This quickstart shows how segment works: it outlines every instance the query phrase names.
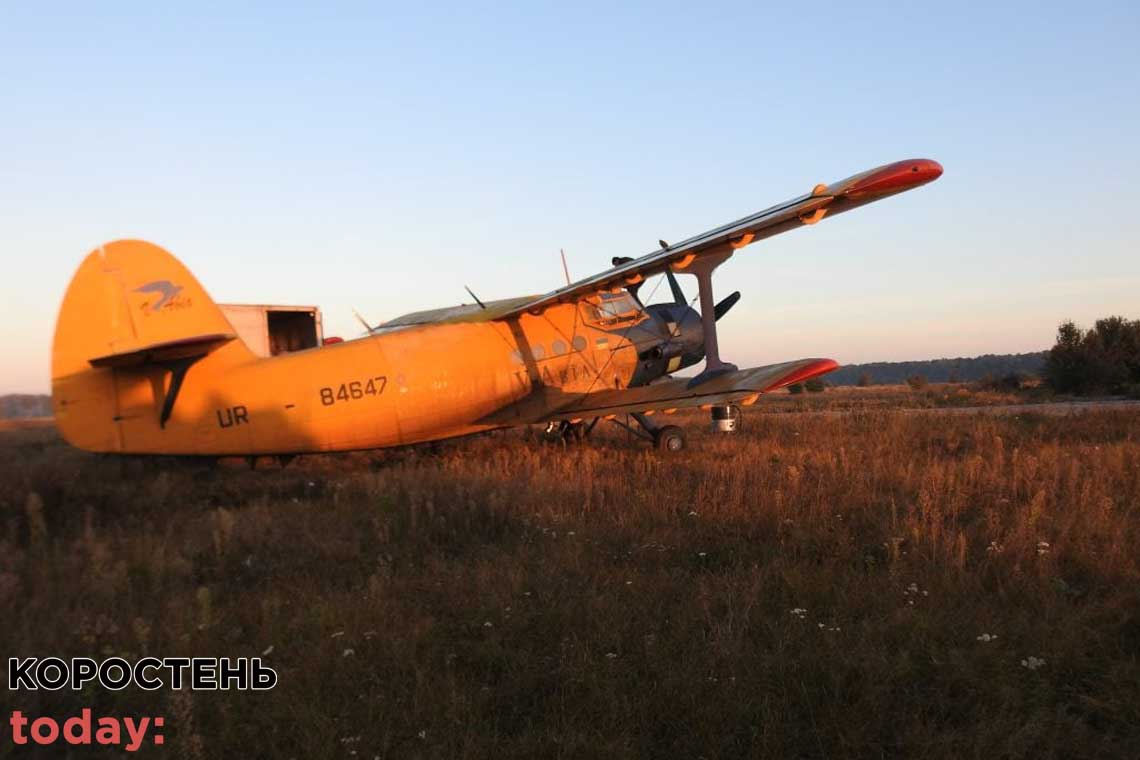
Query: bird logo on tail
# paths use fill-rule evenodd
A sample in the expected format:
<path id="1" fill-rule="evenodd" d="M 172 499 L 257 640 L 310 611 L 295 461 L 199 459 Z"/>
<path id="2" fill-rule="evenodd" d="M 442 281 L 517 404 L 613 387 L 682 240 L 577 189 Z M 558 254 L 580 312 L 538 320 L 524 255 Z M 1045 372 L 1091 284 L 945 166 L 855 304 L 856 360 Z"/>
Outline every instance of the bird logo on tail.
<path id="1" fill-rule="evenodd" d="M 158 311 L 169 302 L 182 290 L 182 286 L 176 285 L 168 280 L 160 280 L 147 283 L 135 289 L 134 292 L 159 294 L 161 296 L 151 307 L 150 311 Z"/>

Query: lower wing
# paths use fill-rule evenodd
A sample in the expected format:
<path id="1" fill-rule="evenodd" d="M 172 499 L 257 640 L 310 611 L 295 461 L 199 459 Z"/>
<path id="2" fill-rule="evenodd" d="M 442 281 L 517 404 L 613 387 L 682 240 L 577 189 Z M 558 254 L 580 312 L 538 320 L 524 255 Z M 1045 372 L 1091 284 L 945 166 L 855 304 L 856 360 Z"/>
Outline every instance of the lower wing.
<path id="1" fill-rule="evenodd" d="M 811 358 L 721 374 L 690 388 L 688 378 L 678 378 L 635 388 L 604 390 L 583 394 L 573 394 L 547 387 L 538 388 L 523 400 L 497 411 L 480 421 L 486 424 L 529 424 L 631 413 L 733 403 L 752 403 L 759 395 L 830 372 L 839 367 L 832 359 Z"/>

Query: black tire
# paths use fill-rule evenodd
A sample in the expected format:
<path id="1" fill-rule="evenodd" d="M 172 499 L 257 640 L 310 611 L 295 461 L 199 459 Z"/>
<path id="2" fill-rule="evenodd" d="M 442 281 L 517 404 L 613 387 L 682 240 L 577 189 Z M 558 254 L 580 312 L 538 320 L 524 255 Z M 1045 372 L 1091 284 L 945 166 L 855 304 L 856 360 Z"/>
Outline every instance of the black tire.
<path id="1" fill-rule="evenodd" d="M 685 447 L 686 443 L 685 435 L 683 431 L 679 426 L 669 425 L 661 428 L 656 431 L 654 437 L 655 446 L 658 450 L 671 453 L 681 452 Z"/>
<path id="2" fill-rule="evenodd" d="M 544 442 L 552 444 L 563 442 L 562 427 L 560 421 L 552 421 L 546 425 L 541 434 L 541 438 Z"/>
<path id="3" fill-rule="evenodd" d="M 566 421 L 554 421 L 547 424 L 542 433 L 543 440 L 551 443 L 568 444 L 575 443 L 583 440 L 585 433 L 585 424 Z"/>

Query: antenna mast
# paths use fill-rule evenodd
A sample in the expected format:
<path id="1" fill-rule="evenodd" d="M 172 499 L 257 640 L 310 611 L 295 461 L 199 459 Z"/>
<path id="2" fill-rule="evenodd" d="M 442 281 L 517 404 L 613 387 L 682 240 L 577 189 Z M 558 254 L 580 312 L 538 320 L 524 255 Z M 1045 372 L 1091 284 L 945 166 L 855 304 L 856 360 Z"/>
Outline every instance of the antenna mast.
<path id="1" fill-rule="evenodd" d="M 564 249 L 560 248 L 561 260 L 567 285 L 569 286 L 571 283 L 571 279 L 568 270 L 567 262 L 565 254 Z"/>
<path id="2" fill-rule="evenodd" d="M 478 298 L 468 286 L 464 285 L 466 291 L 467 291 L 480 307 L 480 308 L 485 310 L 487 308 L 485 304 Z"/>
<path id="3" fill-rule="evenodd" d="M 365 328 L 368 333 L 373 333 L 373 328 L 369 324 L 359 313 L 355 308 L 351 308 L 352 312 L 355 317 Z"/>

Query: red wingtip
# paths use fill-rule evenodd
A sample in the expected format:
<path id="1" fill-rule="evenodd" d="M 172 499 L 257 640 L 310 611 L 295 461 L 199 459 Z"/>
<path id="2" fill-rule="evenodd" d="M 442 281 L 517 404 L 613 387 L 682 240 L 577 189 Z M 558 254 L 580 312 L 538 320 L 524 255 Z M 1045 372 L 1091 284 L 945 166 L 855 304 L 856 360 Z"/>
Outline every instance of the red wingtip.
<path id="1" fill-rule="evenodd" d="M 833 371 L 839 367 L 838 363 L 831 359 L 816 359 L 785 376 L 780 378 L 771 385 L 766 388 L 764 392 L 769 392 L 790 385 Z"/>
<path id="2" fill-rule="evenodd" d="M 929 159 L 912 159 L 897 162 L 872 170 L 861 176 L 855 177 L 849 187 L 843 188 L 843 195 L 850 197 L 891 194 L 911 189 L 938 179 L 943 174 L 943 167 L 936 161 Z"/>

